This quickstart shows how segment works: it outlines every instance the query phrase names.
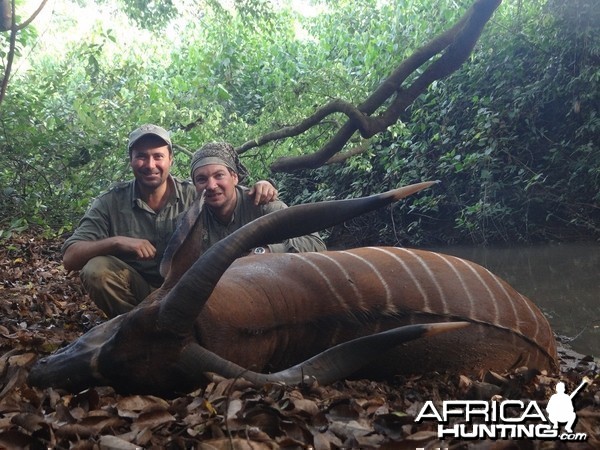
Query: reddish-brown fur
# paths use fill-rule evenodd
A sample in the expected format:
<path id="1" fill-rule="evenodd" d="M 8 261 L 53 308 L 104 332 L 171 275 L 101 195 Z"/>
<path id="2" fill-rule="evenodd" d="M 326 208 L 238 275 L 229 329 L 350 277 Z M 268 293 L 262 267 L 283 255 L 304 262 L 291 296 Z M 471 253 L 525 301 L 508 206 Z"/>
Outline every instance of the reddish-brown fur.
<path id="1" fill-rule="evenodd" d="M 225 272 L 196 322 L 197 338 L 202 346 L 228 359 L 253 370 L 269 370 L 285 368 L 340 342 L 386 329 L 413 323 L 465 320 L 474 324 L 463 330 L 405 344 L 395 353 L 394 361 L 383 367 L 384 371 L 421 372 L 425 370 L 458 369 L 469 372 L 490 369 L 501 371 L 520 365 L 555 370 L 557 362 L 555 339 L 547 320 L 533 303 L 483 267 L 461 259 L 437 253 L 399 248 L 372 247 L 336 252 L 252 256 L 239 259 Z"/>

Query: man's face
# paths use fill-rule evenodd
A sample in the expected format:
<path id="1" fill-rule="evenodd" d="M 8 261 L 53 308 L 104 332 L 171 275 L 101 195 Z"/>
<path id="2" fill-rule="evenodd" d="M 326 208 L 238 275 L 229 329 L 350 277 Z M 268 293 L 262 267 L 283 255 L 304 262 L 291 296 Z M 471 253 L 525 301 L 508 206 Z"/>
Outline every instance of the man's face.
<path id="1" fill-rule="evenodd" d="M 137 181 L 143 188 L 152 189 L 156 189 L 164 183 L 165 183 L 169 175 L 172 162 L 172 156 L 165 142 L 153 140 L 155 141 L 143 141 L 135 144 L 131 151 L 130 160 L 130 165 Z"/>
<path id="2" fill-rule="evenodd" d="M 235 207 L 236 199 L 236 193 L 235 188 L 238 183 L 238 175 L 225 166 L 217 164 L 211 164 L 195 169 L 193 176 L 193 181 L 198 195 L 205 191 L 205 204 L 210 207 L 216 210 L 230 210 Z"/>

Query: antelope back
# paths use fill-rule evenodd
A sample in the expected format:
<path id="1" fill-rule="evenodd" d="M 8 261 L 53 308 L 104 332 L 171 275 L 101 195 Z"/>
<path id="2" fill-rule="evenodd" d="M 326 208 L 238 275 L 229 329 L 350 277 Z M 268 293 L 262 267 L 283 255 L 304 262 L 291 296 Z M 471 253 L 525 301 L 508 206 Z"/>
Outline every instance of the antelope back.
<path id="1" fill-rule="evenodd" d="M 472 373 L 485 369 L 503 371 L 521 365 L 543 369 L 555 369 L 557 361 L 555 339 L 546 318 L 532 302 L 486 269 L 472 262 L 439 253 L 399 248 L 371 247 L 344 251 L 295 254 L 264 255 L 239 259 L 223 276 L 198 319 L 196 327 L 200 343 L 207 348 L 245 367 L 261 370 L 283 368 L 343 341 L 405 324 L 462 320 L 473 323 L 463 330 L 404 345 L 378 366 L 397 372 L 411 373 L 445 369 Z"/>

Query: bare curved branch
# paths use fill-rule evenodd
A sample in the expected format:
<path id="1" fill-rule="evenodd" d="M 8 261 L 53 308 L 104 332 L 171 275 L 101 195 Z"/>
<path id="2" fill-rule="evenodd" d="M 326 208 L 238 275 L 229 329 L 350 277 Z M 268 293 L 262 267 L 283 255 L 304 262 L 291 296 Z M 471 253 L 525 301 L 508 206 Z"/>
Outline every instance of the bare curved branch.
<path id="1" fill-rule="evenodd" d="M 383 131 L 398 121 L 409 105 L 436 80 L 442 79 L 455 71 L 466 61 L 486 24 L 502 0 L 477 0 L 454 26 L 414 52 L 410 57 L 403 61 L 381 85 L 360 105 L 355 106 L 340 99 L 333 100 L 297 125 L 282 128 L 245 143 L 236 150 L 241 153 L 275 140 L 296 136 L 318 124 L 327 116 L 334 113 L 344 113 L 348 119 L 321 149 L 313 153 L 294 157 L 281 157 L 270 166 L 274 172 L 291 172 L 299 169 L 320 167 L 341 151 L 357 130 L 365 140 Z M 444 53 L 431 63 L 411 85 L 404 88 L 403 84 L 407 78 L 423 65 L 442 52 Z M 390 105 L 378 115 L 374 115 L 386 102 Z"/>
<path id="2" fill-rule="evenodd" d="M 21 24 L 17 26 L 17 30 L 19 31 L 23 29 L 29 25 L 39 14 L 42 10 L 46 4 L 48 0 L 42 0 L 39 6 L 29 18 Z"/>
<path id="3" fill-rule="evenodd" d="M 335 99 L 324 106 L 320 108 L 313 114 L 296 125 L 284 127 L 280 129 L 266 134 L 257 139 L 249 141 L 235 149 L 240 155 L 253 148 L 261 146 L 269 142 L 283 138 L 296 136 L 319 124 L 323 119 L 332 114 L 339 113 L 343 113 L 357 125 L 357 129 L 368 128 L 368 118 L 357 108 L 353 105 L 340 99 Z"/>

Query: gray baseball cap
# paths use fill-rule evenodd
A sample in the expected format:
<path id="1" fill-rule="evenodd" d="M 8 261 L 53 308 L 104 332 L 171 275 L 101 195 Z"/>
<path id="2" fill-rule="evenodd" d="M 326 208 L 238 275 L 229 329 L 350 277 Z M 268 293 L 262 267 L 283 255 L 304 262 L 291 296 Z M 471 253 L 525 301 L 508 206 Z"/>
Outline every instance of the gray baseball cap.
<path id="1" fill-rule="evenodd" d="M 156 125 L 150 124 L 145 124 L 136 129 L 130 133 L 129 137 L 128 150 L 131 151 L 132 146 L 143 137 L 149 135 L 153 135 L 158 137 L 165 141 L 168 146 L 170 151 L 172 151 L 172 143 L 170 137 L 170 133 L 162 127 Z"/>

